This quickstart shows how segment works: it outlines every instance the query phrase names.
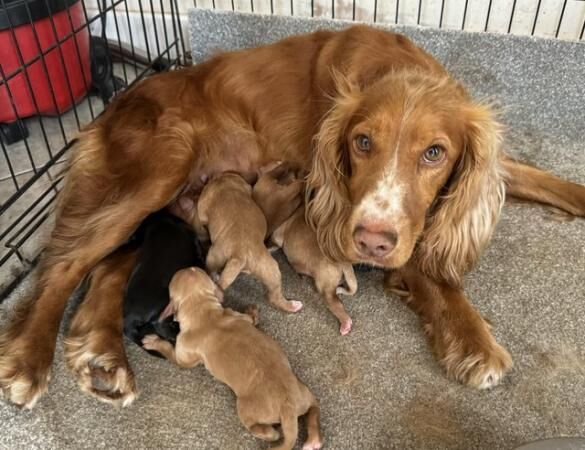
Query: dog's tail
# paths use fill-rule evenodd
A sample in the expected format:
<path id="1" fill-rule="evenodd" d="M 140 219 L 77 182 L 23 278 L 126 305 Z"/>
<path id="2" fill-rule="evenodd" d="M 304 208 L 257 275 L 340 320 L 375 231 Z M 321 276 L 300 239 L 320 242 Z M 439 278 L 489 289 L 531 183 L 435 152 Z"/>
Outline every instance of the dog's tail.
<path id="1" fill-rule="evenodd" d="M 355 273 L 351 264 L 343 264 L 342 269 L 343 275 L 345 279 L 345 282 L 347 286 L 347 289 L 342 289 L 337 292 L 347 295 L 354 295 L 357 291 L 357 279 Z"/>
<path id="2" fill-rule="evenodd" d="M 219 279 L 218 284 L 222 290 L 225 290 L 232 284 L 243 269 L 245 265 L 245 261 L 241 259 L 237 258 L 233 258 L 228 261 L 225 266 L 223 270 Z"/>
<path id="3" fill-rule="evenodd" d="M 291 402 L 287 401 L 281 408 L 280 417 L 282 430 L 284 438 L 282 444 L 272 450 L 292 450 L 296 443 L 298 436 L 298 417 L 296 413 L 296 409 Z"/>

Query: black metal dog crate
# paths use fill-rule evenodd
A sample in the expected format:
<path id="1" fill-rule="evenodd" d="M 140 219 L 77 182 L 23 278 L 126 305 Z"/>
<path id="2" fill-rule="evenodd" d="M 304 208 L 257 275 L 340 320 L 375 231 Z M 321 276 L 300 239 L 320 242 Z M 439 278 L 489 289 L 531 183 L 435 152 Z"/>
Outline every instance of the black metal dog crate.
<path id="1" fill-rule="evenodd" d="M 57 193 L 61 185 L 65 160 L 79 130 L 98 117 L 113 97 L 149 74 L 177 68 L 184 64 L 186 55 L 177 0 L 0 0 L 0 143 L 2 154 L 0 168 L 0 300 L 4 298 L 36 262 L 42 246 Z"/>

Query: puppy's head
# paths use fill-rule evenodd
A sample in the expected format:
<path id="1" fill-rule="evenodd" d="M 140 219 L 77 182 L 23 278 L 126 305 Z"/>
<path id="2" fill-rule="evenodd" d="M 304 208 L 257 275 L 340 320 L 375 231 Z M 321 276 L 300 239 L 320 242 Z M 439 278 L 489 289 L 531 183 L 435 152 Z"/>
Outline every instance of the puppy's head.
<path id="1" fill-rule="evenodd" d="M 170 302 L 161 315 L 159 320 L 163 320 L 168 317 L 177 313 L 187 302 L 198 303 L 212 301 L 222 303 L 224 298 L 221 289 L 213 281 L 205 271 L 195 267 L 183 269 L 175 273 L 169 285 Z"/>

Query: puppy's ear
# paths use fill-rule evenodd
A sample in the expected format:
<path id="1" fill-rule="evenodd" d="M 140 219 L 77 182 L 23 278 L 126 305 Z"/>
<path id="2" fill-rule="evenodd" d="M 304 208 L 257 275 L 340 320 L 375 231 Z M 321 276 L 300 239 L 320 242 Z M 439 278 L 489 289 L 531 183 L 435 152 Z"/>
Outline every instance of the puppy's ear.
<path id="1" fill-rule="evenodd" d="M 173 316 L 175 313 L 175 308 L 174 304 L 171 300 L 165 308 L 161 313 L 159 317 L 159 321 L 162 321 L 169 317 Z"/>

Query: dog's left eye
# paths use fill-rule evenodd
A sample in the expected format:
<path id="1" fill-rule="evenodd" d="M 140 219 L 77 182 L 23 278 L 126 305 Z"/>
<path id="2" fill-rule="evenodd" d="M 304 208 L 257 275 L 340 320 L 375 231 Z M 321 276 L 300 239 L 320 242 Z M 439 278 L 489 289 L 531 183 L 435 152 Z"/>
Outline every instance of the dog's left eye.
<path id="1" fill-rule="evenodd" d="M 442 160 L 444 153 L 444 151 L 441 147 L 437 146 L 432 146 L 427 149 L 424 153 L 422 157 L 423 161 L 431 164 L 440 162 Z"/>
<path id="2" fill-rule="evenodd" d="M 363 135 L 359 135 L 355 138 L 355 142 L 358 149 L 363 152 L 369 152 L 370 148 L 370 139 L 368 136 L 361 134 Z"/>

